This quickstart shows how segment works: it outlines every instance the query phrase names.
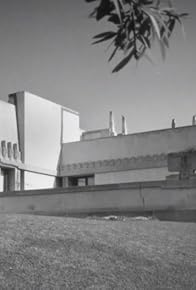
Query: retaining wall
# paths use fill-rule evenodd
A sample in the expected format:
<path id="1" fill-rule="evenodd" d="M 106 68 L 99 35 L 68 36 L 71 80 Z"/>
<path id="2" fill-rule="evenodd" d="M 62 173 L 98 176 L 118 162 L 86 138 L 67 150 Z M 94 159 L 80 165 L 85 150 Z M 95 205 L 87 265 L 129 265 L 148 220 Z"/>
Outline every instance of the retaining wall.
<path id="1" fill-rule="evenodd" d="M 167 211 L 171 212 L 180 211 L 192 211 L 194 220 L 196 209 L 196 183 L 195 179 L 190 181 L 183 182 L 177 181 L 162 181 L 135 183 L 117 184 L 72 188 L 66 188 L 37 190 L 3 193 L 0 196 L 0 213 L 33 213 L 51 215 L 84 214 L 107 213 L 117 212 L 121 213 L 134 212 L 160 212 Z"/>

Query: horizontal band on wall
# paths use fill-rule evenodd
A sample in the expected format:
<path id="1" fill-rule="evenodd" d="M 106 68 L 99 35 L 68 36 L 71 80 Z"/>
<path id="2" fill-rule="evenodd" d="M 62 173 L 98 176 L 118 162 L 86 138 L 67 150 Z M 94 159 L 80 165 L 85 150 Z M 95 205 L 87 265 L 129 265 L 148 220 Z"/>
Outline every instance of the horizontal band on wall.
<path id="1" fill-rule="evenodd" d="M 68 176 L 75 175 L 88 174 L 106 172 L 123 171 L 127 170 L 131 170 L 157 168 L 167 167 L 168 162 L 167 159 L 167 154 L 158 154 L 160 155 L 154 154 L 156 155 L 151 155 L 141 156 L 128 158 L 116 159 L 102 160 L 80 163 L 68 164 L 60 166 L 60 176 Z"/>

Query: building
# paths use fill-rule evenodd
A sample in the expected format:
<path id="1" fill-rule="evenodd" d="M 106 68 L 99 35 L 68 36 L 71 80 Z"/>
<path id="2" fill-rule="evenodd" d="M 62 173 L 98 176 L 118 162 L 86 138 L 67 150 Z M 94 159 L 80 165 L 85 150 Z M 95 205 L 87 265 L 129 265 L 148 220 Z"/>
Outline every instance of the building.
<path id="1" fill-rule="evenodd" d="M 144 181 L 164 180 L 168 178 L 190 178 L 195 172 L 195 167 L 196 160 L 189 165 L 185 160 L 189 160 L 196 147 L 196 133 L 195 118 L 193 118 L 192 125 L 183 127 L 175 127 L 175 120 L 172 120 L 172 127 L 168 129 L 132 134 L 127 134 L 125 118 L 122 116 L 122 130 L 121 134 L 116 134 L 111 111 L 107 129 L 84 132 L 79 125 L 79 113 L 27 92 L 20 92 L 9 95 L 8 102 L 0 101 L 0 191 L 6 191 L 76 186 L 83 186 Z M 186 174 L 182 174 L 181 165 L 184 159 L 185 166 Z M 190 157 L 185 157 L 187 151 Z"/>

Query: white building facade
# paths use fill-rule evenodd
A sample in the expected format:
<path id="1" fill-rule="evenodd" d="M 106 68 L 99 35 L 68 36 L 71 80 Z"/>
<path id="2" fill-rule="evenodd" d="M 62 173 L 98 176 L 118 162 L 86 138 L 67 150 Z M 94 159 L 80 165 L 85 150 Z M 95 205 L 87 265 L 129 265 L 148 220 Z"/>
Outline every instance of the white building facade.
<path id="1" fill-rule="evenodd" d="M 109 124 L 107 129 L 84 132 L 80 129 L 79 122 L 79 113 L 27 92 L 19 92 L 9 95 L 8 102 L 0 101 L 0 191 L 7 191 L 35 189 L 59 187 L 80 186 L 87 186 L 105 184 L 145 181 L 164 180 L 170 173 L 168 170 L 168 154 L 178 152 L 189 150 L 195 150 L 196 146 L 196 128 L 195 124 L 188 126 L 134 134 L 127 134 L 124 116 L 122 123 L 122 133 L 116 135 L 112 118 L 112 114 L 110 112 Z"/>
<path id="2" fill-rule="evenodd" d="M 34 95 L 27 92 L 19 92 L 9 96 L 8 103 L 0 101 L 0 167 L 1 171 L 0 184 L 0 190 L 3 191 L 26 189 L 49 188 L 58 186 L 59 182 L 58 173 L 58 169 L 60 162 L 62 144 L 68 142 L 79 141 L 81 133 L 79 126 L 79 113 Z"/>

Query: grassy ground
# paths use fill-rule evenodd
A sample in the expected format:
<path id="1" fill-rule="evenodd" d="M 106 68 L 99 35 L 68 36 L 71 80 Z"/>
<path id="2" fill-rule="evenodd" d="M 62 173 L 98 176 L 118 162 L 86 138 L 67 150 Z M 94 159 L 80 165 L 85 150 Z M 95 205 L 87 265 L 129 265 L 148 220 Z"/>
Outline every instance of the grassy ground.
<path id="1" fill-rule="evenodd" d="M 196 223 L 181 223 L 150 221 L 134 221 L 130 219 L 123 221 L 109 221 L 101 220 L 21 215 L 6 215 L 0 214 L 0 289 L 101 289 L 184 289 L 196 289 Z"/>

